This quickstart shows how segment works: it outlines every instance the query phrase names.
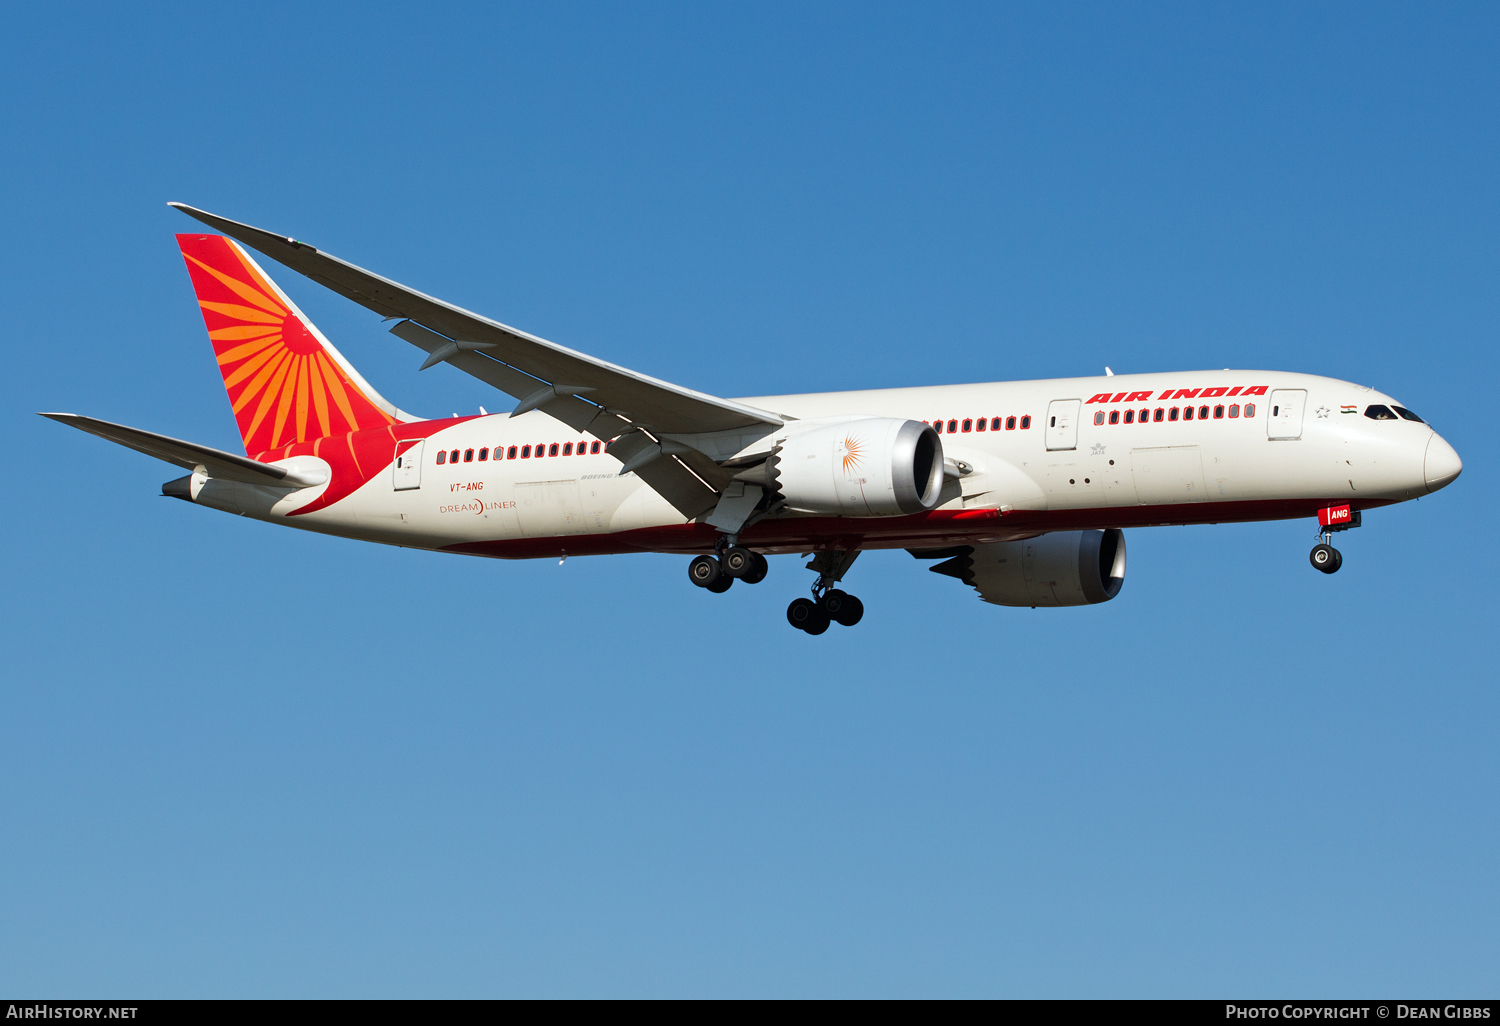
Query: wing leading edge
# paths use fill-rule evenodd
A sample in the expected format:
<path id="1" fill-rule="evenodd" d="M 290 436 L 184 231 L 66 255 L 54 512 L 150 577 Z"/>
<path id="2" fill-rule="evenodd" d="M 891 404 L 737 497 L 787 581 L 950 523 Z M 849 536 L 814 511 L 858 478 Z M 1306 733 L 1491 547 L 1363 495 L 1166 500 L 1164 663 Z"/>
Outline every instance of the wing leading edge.
<path id="1" fill-rule="evenodd" d="M 594 411 L 608 410 L 653 433 L 687 434 L 781 426 L 785 421 L 776 414 L 677 386 L 577 352 L 418 292 L 295 240 L 174 202 L 168 204 L 386 318 L 404 318 L 427 331 L 414 331 L 404 324 L 391 329 L 396 335 L 520 400 L 532 399 L 539 406 L 538 394 L 550 386 Z M 549 416 L 558 403 L 547 401 Z"/>

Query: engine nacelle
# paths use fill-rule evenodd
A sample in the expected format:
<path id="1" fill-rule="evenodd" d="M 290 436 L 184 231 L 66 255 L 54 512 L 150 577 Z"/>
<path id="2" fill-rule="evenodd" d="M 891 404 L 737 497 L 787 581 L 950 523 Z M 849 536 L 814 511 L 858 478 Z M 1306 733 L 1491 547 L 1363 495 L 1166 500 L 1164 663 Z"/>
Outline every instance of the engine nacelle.
<path id="1" fill-rule="evenodd" d="M 767 461 L 764 475 L 770 486 L 784 497 L 789 508 L 806 512 L 855 517 L 879 517 L 921 513 L 937 506 L 945 477 L 941 439 L 930 426 L 919 421 L 859 416 L 831 422 L 793 423 L 794 429 Z"/>
<path id="2" fill-rule="evenodd" d="M 1119 529 L 1054 532 L 1029 540 L 976 545 L 969 551 L 931 569 L 955 577 L 974 587 L 985 602 L 1007 606 L 1052 607 L 1101 603 L 1116 597 L 1123 583 L 1126 565 L 1126 549 L 1123 533 Z"/>

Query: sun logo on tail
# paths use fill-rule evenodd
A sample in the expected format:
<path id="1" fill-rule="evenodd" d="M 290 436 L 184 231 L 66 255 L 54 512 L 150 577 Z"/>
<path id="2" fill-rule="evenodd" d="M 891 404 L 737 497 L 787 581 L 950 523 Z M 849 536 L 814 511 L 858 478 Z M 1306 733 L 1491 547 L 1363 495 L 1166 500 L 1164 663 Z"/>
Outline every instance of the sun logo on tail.
<path id="1" fill-rule="evenodd" d="M 179 241 L 193 281 L 222 377 L 248 453 L 266 452 L 284 445 L 391 423 L 395 419 L 374 405 L 329 354 L 320 338 L 238 247 L 219 236 L 179 236 Z"/>
<path id="2" fill-rule="evenodd" d="M 846 475 L 857 469 L 861 462 L 863 451 L 863 447 L 860 441 L 847 435 L 843 442 L 845 452 L 842 458 L 842 469 Z"/>

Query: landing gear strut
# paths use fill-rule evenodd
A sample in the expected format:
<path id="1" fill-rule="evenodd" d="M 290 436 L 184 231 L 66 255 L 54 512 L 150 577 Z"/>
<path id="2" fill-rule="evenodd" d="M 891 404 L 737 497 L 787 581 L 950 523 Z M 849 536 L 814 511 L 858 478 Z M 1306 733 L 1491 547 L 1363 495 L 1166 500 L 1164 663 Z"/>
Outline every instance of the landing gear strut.
<path id="1" fill-rule="evenodd" d="M 820 573 L 818 580 L 812 587 L 813 599 L 798 598 L 788 606 L 787 619 L 791 625 L 812 635 L 822 634 L 835 622 L 843 626 L 854 626 L 862 618 L 864 610 L 862 601 L 833 586 L 843 577 L 859 554 L 857 550 L 819 552 L 807 567 Z"/>

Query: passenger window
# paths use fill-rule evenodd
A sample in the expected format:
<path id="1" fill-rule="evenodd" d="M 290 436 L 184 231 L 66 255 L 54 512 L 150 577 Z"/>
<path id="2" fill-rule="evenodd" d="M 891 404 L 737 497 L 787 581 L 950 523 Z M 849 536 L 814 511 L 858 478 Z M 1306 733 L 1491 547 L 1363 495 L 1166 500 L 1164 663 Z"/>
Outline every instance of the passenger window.
<path id="1" fill-rule="evenodd" d="M 1111 410 L 1109 413 L 1109 423 L 1113 425 L 1120 423 L 1120 411 L 1116 410 Z"/>
<path id="2" fill-rule="evenodd" d="M 1099 411 L 1094 414 L 1094 419 L 1093 421 L 1095 425 L 1103 425 L 1105 420 L 1105 415 L 1103 411 Z"/>
<path id="3" fill-rule="evenodd" d="M 1200 420 L 1208 418 L 1209 412 L 1209 407 L 1205 405 L 1200 407 L 1198 411 L 1198 419 Z"/>
<path id="4" fill-rule="evenodd" d="M 1001 430 L 1002 420 L 1000 417 L 994 417 L 991 422 L 991 430 L 996 431 Z"/>
<path id="5" fill-rule="evenodd" d="M 451 450 L 449 457 L 449 463 L 457 463 L 459 460 L 459 450 Z"/>
<path id="6" fill-rule="evenodd" d="M 1012 416 L 1006 419 L 1006 430 L 1014 430 L 1016 427 L 1016 418 Z"/>
<path id="7" fill-rule="evenodd" d="M 1370 419 L 1384 421 L 1399 419 L 1387 406 L 1381 405 L 1371 405 L 1365 409 L 1364 415 Z"/>
<path id="8" fill-rule="evenodd" d="M 943 422 L 939 420 L 940 421 L 935 421 L 933 425 L 935 432 L 941 434 L 943 430 Z"/>
<path id="9" fill-rule="evenodd" d="M 548 456 L 553 457 L 558 456 L 560 447 L 558 443 L 552 443 L 548 449 Z"/>
<path id="10" fill-rule="evenodd" d="M 1164 408 L 1157 408 L 1154 412 L 1153 418 L 1155 422 L 1162 422 L 1165 416 L 1165 412 Z"/>
<path id="11" fill-rule="evenodd" d="M 1126 410 L 1124 413 L 1124 424 L 1130 424 L 1134 422 L 1135 412 L 1134 410 Z"/>
<path id="12" fill-rule="evenodd" d="M 1147 409 L 1141 409 L 1139 413 L 1139 423 L 1147 423 L 1149 420 L 1149 415 L 1150 411 Z"/>
<path id="13" fill-rule="evenodd" d="M 957 430 L 957 419 L 949 419 L 947 426 L 947 433 L 955 433 Z"/>
<path id="14" fill-rule="evenodd" d="M 965 419 L 962 423 L 962 430 L 964 433 L 968 433 L 972 431 L 973 423 L 971 419 Z"/>
<path id="15" fill-rule="evenodd" d="M 1028 415 L 1021 417 L 1020 427 L 1024 430 L 1029 429 L 1031 425 L 1031 417 Z"/>
<path id="16" fill-rule="evenodd" d="M 473 448 L 465 450 L 463 459 L 465 463 L 474 461 L 475 451 Z"/>
<path id="17" fill-rule="evenodd" d="M 601 442 L 595 441 L 590 444 L 590 454 L 598 454 L 601 449 Z"/>
<path id="18" fill-rule="evenodd" d="M 1188 407 L 1183 410 L 1183 418 L 1185 421 L 1189 421 L 1193 420 L 1194 414 L 1194 408 Z"/>
<path id="19" fill-rule="evenodd" d="M 1255 416 L 1256 406 L 1252 403 L 1247 403 L 1244 408 L 1244 416 L 1247 418 L 1252 418 Z"/>
<path id="20" fill-rule="evenodd" d="M 1232 404 L 1229 408 L 1228 416 L 1232 419 L 1238 418 L 1240 414 L 1240 408 L 1238 404 Z"/>
<path id="21" fill-rule="evenodd" d="M 530 458 L 531 454 L 531 445 L 526 445 L 522 447 L 521 454 L 522 459 Z"/>
<path id="22" fill-rule="evenodd" d="M 489 452 L 488 447 L 479 449 L 478 460 L 481 461 L 487 461 Z"/>
<path id="23" fill-rule="evenodd" d="M 976 423 L 975 426 L 976 431 L 981 432 L 985 432 L 987 425 L 987 420 L 984 418 L 979 418 Z"/>
<path id="24" fill-rule="evenodd" d="M 446 463 L 447 455 L 446 451 L 439 451 L 437 454 L 437 458 L 436 462 L 441 465 Z"/>
<path id="25" fill-rule="evenodd" d="M 1225 415 L 1225 407 L 1222 405 L 1215 405 L 1213 415 L 1215 419 L 1223 419 Z"/>
<path id="26" fill-rule="evenodd" d="M 516 446 L 510 446 L 507 452 L 507 459 L 516 459 L 518 456 L 518 451 Z"/>
<path id="27" fill-rule="evenodd" d="M 1168 420 L 1174 422 L 1179 420 L 1179 408 L 1173 406 L 1168 413 Z"/>
<path id="28" fill-rule="evenodd" d="M 572 455 L 573 446 L 571 442 L 563 444 L 562 455 L 564 456 L 568 456 Z"/>
<path id="29" fill-rule="evenodd" d="M 1394 411 L 1404 419 L 1408 421 L 1419 423 L 1426 423 L 1418 415 L 1406 408 L 1398 406 L 1393 406 Z"/>

